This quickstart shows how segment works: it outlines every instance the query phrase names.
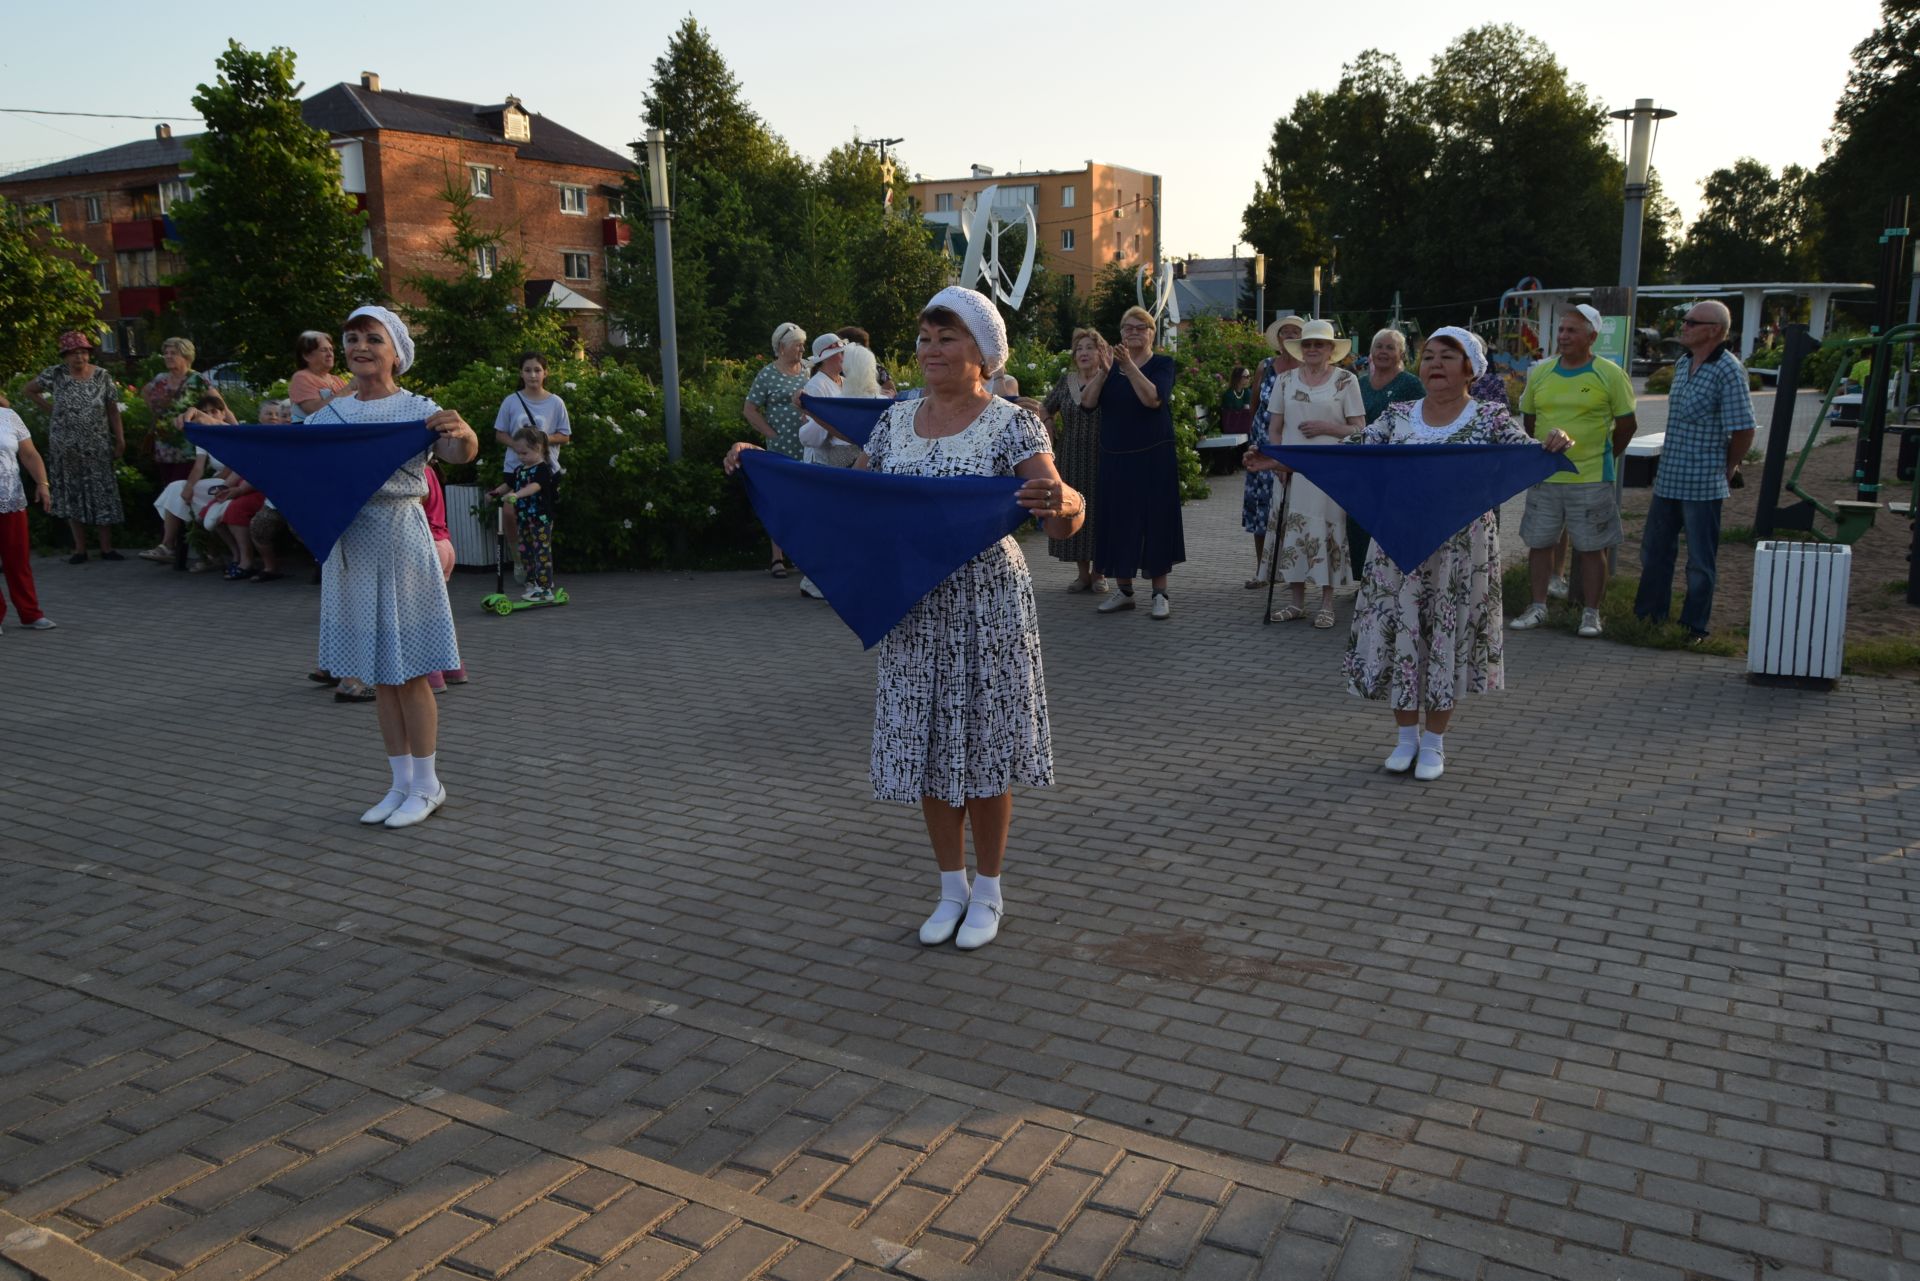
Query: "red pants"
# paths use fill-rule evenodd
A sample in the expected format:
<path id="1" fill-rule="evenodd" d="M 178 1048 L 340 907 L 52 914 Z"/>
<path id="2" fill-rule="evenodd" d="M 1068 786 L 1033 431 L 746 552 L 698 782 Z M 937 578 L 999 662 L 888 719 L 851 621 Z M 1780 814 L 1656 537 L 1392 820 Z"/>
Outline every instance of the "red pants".
<path id="1" fill-rule="evenodd" d="M 32 624 L 43 616 L 38 604 L 31 568 L 27 512 L 23 511 L 0 514 L 0 571 L 4 576 L 6 591 L 23 624 Z M 4 619 L 7 601 L 0 596 L 0 619 Z"/>

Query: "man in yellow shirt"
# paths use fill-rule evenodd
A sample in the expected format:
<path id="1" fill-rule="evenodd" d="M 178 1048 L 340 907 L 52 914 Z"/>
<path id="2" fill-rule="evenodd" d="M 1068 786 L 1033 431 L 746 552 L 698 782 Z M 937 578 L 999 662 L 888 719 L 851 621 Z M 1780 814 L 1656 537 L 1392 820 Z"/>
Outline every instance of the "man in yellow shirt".
<path id="1" fill-rule="evenodd" d="M 1565 533 L 1575 552 L 1585 608 L 1579 629 L 1581 637 L 1598 637 L 1602 629 L 1598 605 L 1604 585 L 1607 551 L 1623 540 L 1615 478 L 1620 460 L 1637 427 L 1633 386 L 1620 366 L 1592 352 L 1601 318 L 1596 308 L 1581 303 L 1561 318 L 1556 327 L 1558 354 L 1532 367 L 1519 405 L 1528 434 L 1559 429 L 1575 441 L 1565 456 L 1575 464 L 1577 471 L 1557 473 L 1528 492 L 1520 533 L 1529 550 L 1532 604 L 1509 624 L 1513 630 L 1537 627 L 1545 618 L 1555 547 Z"/>

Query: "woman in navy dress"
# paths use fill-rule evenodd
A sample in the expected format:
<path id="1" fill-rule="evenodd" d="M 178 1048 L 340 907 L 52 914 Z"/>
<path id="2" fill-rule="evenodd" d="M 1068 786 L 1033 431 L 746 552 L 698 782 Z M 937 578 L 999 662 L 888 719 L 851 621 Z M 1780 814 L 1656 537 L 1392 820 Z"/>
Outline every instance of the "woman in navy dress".
<path id="1" fill-rule="evenodd" d="M 1102 520 L 1096 523 L 1095 572 L 1115 580 L 1115 589 L 1098 608 L 1108 614 L 1134 608 L 1133 578 L 1138 574 L 1150 578 L 1152 587 L 1151 618 L 1169 619 L 1168 576 L 1173 566 L 1185 560 L 1177 459 L 1170 403 L 1177 369 L 1171 357 L 1152 351 L 1153 318 L 1144 308 L 1132 307 L 1122 318 L 1120 345 L 1102 349 L 1100 363 L 1082 391 L 1082 406 L 1100 409 L 1102 418 L 1098 489 L 1103 496 Z"/>

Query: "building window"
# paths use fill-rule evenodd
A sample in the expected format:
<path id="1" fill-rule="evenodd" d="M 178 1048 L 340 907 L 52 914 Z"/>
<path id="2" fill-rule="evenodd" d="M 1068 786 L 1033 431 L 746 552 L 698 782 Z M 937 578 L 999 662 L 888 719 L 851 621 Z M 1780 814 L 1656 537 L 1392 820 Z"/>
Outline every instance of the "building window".
<path id="1" fill-rule="evenodd" d="M 43 212 L 50 224 L 57 226 L 60 220 L 58 200 L 37 201 L 37 208 Z"/>
<path id="2" fill-rule="evenodd" d="M 624 219 L 627 215 L 626 199 L 624 194 L 609 195 L 609 216 L 618 219 Z"/>
<path id="3" fill-rule="evenodd" d="M 191 187 L 187 177 L 183 175 L 181 178 L 168 180 L 159 185 L 159 201 L 162 215 L 168 212 L 176 205 L 191 199 Z"/>
<path id="4" fill-rule="evenodd" d="M 493 184 L 492 169 L 481 165 L 470 165 L 470 190 L 472 195 L 477 198 L 489 199 L 493 198 Z"/>
<path id="5" fill-rule="evenodd" d="M 1072 208 L 1076 206 L 1076 186 L 1070 184 L 1063 186 L 1061 193 L 1061 208 Z"/>
<path id="6" fill-rule="evenodd" d="M 109 292 L 108 266 L 104 261 L 97 261 L 92 266 L 92 273 L 100 293 L 105 294 Z"/>
<path id="7" fill-rule="evenodd" d="M 1061 250 L 1066 251 L 1072 251 L 1075 247 L 1075 230 L 1070 228 L 1062 230 L 1061 237 Z"/>
<path id="8" fill-rule="evenodd" d="M 563 185 L 560 188 L 560 208 L 563 213 L 580 215 L 587 215 L 587 202 L 588 190 L 585 186 Z"/>
<path id="9" fill-rule="evenodd" d="M 98 196 L 88 196 L 84 198 L 85 220 L 90 224 L 96 224 L 104 221 L 104 213 L 102 199 Z"/>
<path id="10" fill-rule="evenodd" d="M 117 334 L 114 328 L 109 327 L 102 329 L 100 340 L 102 354 L 117 354 L 118 344 Z"/>
<path id="11" fill-rule="evenodd" d="M 591 254 L 587 252 L 563 252 L 563 275 L 566 280 L 585 281 L 591 279 Z"/>
<path id="12" fill-rule="evenodd" d="M 116 275 L 121 289 L 156 286 L 160 283 L 156 251 L 150 250 L 124 251 L 116 254 Z"/>
<path id="13" fill-rule="evenodd" d="M 937 193 L 935 197 L 935 212 L 951 212 L 953 208 L 953 198 L 952 193 Z"/>
<path id="14" fill-rule="evenodd" d="M 1035 206 L 1037 201 L 1037 187 L 1033 185 L 1024 185 L 1012 186 L 1002 185 L 997 188 L 993 203 L 995 208 L 1025 208 Z"/>
<path id="15" fill-rule="evenodd" d="M 498 268 L 499 262 L 499 251 L 497 245 L 482 245 L 475 250 L 476 273 L 481 279 L 491 278 Z"/>

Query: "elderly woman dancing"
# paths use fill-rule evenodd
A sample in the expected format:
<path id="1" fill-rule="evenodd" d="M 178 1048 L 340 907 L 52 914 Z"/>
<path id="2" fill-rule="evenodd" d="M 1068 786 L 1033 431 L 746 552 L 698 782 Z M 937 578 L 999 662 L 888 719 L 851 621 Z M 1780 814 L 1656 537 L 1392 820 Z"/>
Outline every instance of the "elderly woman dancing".
<path id="1" fill-rule="evenodd" d="M 1000 880 L 1011 826 L 1013 783 L 1050 787 L 1054 772 L 1033 584 L 1018 544 L 1009 535 L 974 557 L 918 602 L 880 643 L 870 777 L 876 799 L 920 804 L 940 875 L 940 899 L 919 930 L 922 944 L 979 948 L 995 938 L 1005 909 Z M 1049 538 L 1069 538 L 1084 519 L 1084 499 L 1057 476 L 1045 427 L 1030 411 L 987 393 L 987 379 L 1003 367 L 1008 349 L 1005 327 L 992 303 L 975 291 L 952 286 L 935 294 L 921 314 L 916 350 L 926 385 L 923 398 L 894 405 L 881 416 L 856 467 L 921 477 L 1016 476 L 1025 482 L 1015 494 L 1020 505 L 1040 518 Z M 964 836 L 971 827 L 978 876 L 968 883 Z M 744 443 L 729 451 L 727 469 L 736 468 Z"/>
<path id="2" fill-rule="evenodd" d="M 1343 666 L 1353 694 L 1390 702 L 1398 730 L 1397 744 L 1385 762 L 1386 770 L 1432 781 L 1444 773 L 1444 736 L 1460 696 L 1498 690 L 1504 686 L 1499 540 L 1491 511 L 1459 530 L 1417 568 L 1403 572 L 1376 542 L 1368 555 Z M 1469 332 L 1451 325 L 1437 330 L 1423 345 L 1418 367 L 1424 398 L 1393 404 L 1348 443 L 1367 444 L 1534 444 L 1509 418 L 1505 405 L 1470 399 L 1468 384 L 1486 371 L 1486 357 Z M 1549 452 L 1564 452 L 1573 442 L 1556 430 L 1542 443 Z"/>
<path id="3" fill-rule="evenodd" d="M 375 686 L 378 720 L 393 779 L 387 793 L 360 817 L 363 823 L 401 829 L 423 821 L 445 802 L 447 794 L 437 775 L 437 708 L 428 675 L 461 667 L 447 592 L 422 499 L 429 493 L 425 472 L 430 452 L 453 464 L 469 462 L 478 454 L 478 438 L 459 413 L 399 387 L 395 380 L 411 366 L 415 347 L 405 324 L 385 307 L 365 306 L 351 313 L 341 341 L 353 385 L 308 419 L 313 425 L 423 421 L 440 439 L 395 470 L 354 518 L 330 553 L 323 573 L 319 665 L 324 672 L 357 678 Z"/>

